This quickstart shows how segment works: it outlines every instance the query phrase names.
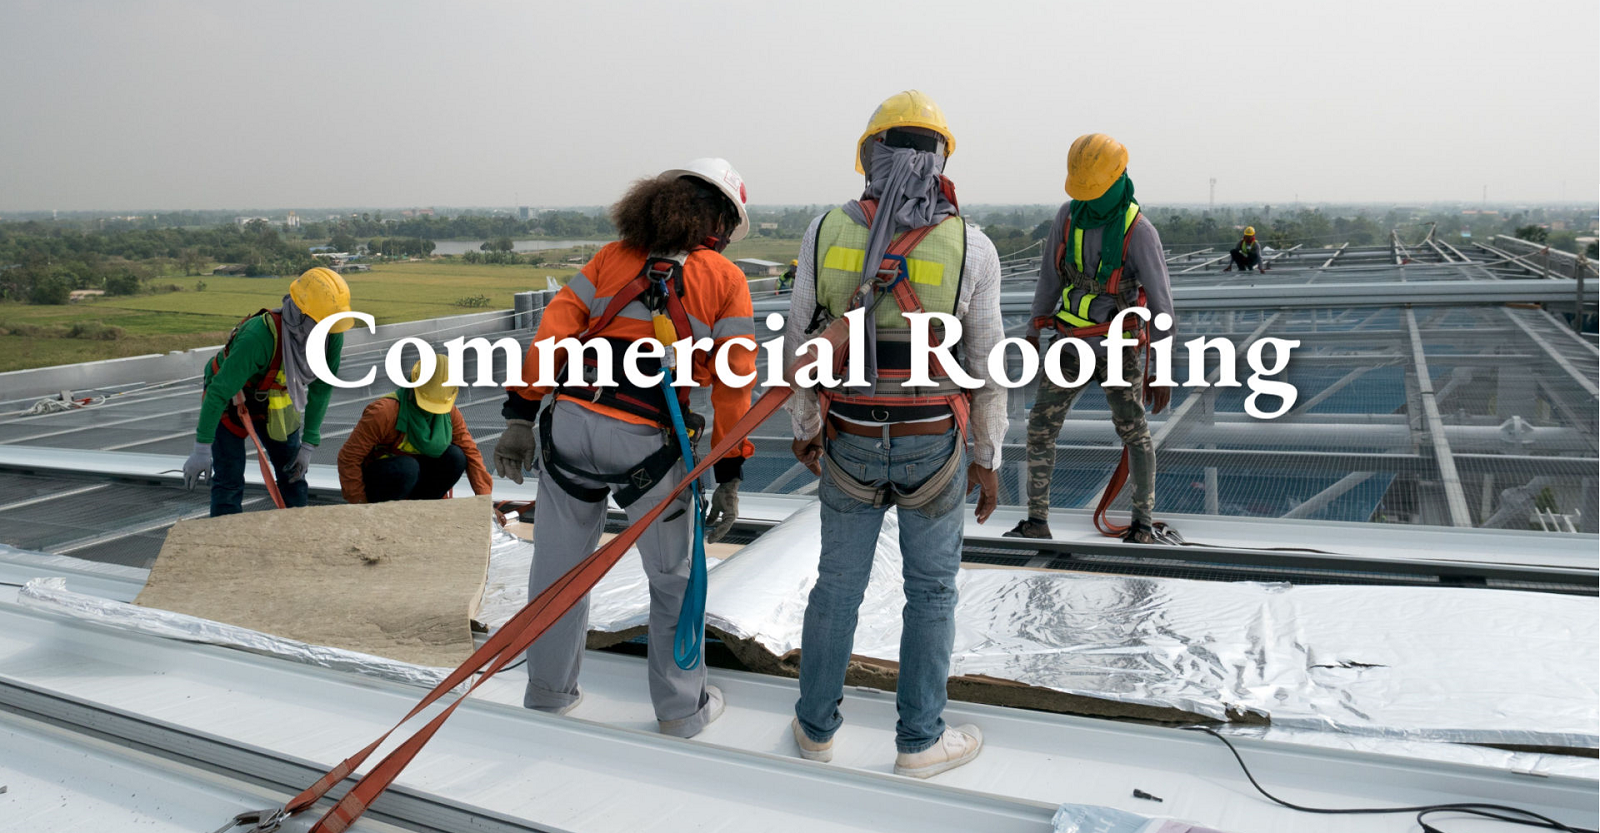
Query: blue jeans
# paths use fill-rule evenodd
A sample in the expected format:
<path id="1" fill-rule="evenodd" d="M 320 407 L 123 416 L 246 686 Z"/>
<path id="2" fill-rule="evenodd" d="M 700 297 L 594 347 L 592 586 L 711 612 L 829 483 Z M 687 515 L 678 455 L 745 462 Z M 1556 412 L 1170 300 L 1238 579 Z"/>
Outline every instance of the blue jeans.
<path id="1" fill-rule="evenodd" d="M 249 439 L 235 436 L 225 427 L 218 425 L 212 446 L 211 505 L 209 514 L 213 517 L 241 513 L 245 483 L 246 445 Z M 287 507 L 302 507 L 307 505 L 307 484 L 304 477 L 292 482 L 287 482 L 282 474 L 285 467 L 294 460 L 299 451 L 301 433 L 297 431 L 290 435 L 286 441 L 278 442 L 267 436 L 264 424 L 257 424 L 256 428 L 273 469 L 281 495 Z"/>
<path id="2" fill-rule="evenodd" d="M 897 509 L 905 595 L 897 690 L 897 751 L 910 754 L 931 747 L 944 732 L 943 710 L 954 631 L 957 574 L 962 546 L 965 465 L 931 502 L 917 509 Z M 844 494 L 825 470 L 820 486 L 822 543 L 818 579 L 809 596 L 803 627 L 797 718 L 808 737 L 819 742 L 830 739 L 843 722 L 839 707 L 858 617 L 886 507 L 877 508 Z M 924 484 L 956 451 L 960 436 L 954 430 L 944 434 L 884 439 L 840 434 L 828 443 L 828 456 L 846 472 L 863 483 L 891 483 L 904 493 Z"/>

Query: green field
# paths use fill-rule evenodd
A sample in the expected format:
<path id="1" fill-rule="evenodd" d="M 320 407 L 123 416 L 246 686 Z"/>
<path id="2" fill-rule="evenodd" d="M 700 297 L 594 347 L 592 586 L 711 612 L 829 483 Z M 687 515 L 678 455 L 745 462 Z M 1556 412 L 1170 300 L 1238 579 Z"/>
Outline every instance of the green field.
<path id="1" fill-rule="evenodd" d="M 181 291 L 87 299 L 65 305 L 33 305 L 0 302 L 0 372 L 45 366 L 181 350 L 221 343 L 238 319 L 260 308 L 278 306 L 292 278 L 207 277 L 161 278 L 152 283 L 179 286 Z M 510 309 L 515 292 L 545 288 L 550 277 L 562 284 L 575 270 L 573 266 L 471 265 L 453 258 L 426 261 L 376 264 L 371 272 L 347 274 L 354 309 L 373 315 L 380 324 L 447 316 L 487 309 Z M 726 253 L 729 258 L 759 258 L 786 264 L 795 257 L 800 241 L 753 237 L 730 246 Z M 91 322 L 123 330 L 119 338 L 104 340 L 68 336 L 73 325 Z M 482 295 L 490 299 L 486 307 L 457 306 L 456 300 Z M 566 256 L 574 252 L 564 250 L 553 255 Z"/>
<path id="2" fill-rule="evenodd" d="M 0 328 L 26 333 L 0 335 L 0 371 L 178 350 L 220 343 L 238 319 L 260 308 L 278 306 L 292 278 L 255 278 L 207 276 L 172 280 L 184 291 L 121 297 L 100 297 L 62 306 L 0 303 Z M 480 295 L 491 299 L 486 309 L 510 309 L 514 292 L 545 288 L 550 276 L 563 283 L 573 268 L 463 264 L 459 262 L 437 261 L 377 264 L 371 272 L 347 274 L 354 309 L 373 315 L 380 324 L 468 313 L 478 308 L 456 306 L 455 300 Z M 116 341 L 64 337 L 72 324 L 95 321 L 126 331 Z"/>

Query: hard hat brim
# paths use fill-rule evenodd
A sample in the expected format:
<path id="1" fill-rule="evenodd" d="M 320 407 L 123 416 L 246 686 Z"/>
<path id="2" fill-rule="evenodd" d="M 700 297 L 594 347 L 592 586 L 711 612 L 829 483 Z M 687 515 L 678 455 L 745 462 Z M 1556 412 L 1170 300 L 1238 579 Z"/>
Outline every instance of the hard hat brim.
<path id="1" fill-rule="evenodd" d="M 456 393 L 452 391 L 448 398 L 441 400 L 425 394 L 419 389 L 413 389 L 415 403 L 424 411 L 435 414 L 443 414 L 450 413 L 453 408 L 456 397 Z"/>

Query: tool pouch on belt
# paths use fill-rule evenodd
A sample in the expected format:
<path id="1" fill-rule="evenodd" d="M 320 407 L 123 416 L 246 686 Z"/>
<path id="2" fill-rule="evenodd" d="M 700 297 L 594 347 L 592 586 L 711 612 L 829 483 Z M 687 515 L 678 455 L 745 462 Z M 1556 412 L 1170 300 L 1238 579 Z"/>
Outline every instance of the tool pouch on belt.
<path id="1" fill-rule="evenodd" d="M 852 499 L 868 504 L 875 508 L 882 508 L 891 504 L 906 509 L 917 509 L 927 505 L 940 496 L 960 472 L 964 448 L 958 441 L 953 447 L 951 455 L 939 469 L 921 485 L 909 491 L 901 491 L 897 485 L 891 482 L 864 483 L 854 478 L 833 460 L 831 454 L 824 453 L 823 461 L 827 474 L 833 484 Z"/>

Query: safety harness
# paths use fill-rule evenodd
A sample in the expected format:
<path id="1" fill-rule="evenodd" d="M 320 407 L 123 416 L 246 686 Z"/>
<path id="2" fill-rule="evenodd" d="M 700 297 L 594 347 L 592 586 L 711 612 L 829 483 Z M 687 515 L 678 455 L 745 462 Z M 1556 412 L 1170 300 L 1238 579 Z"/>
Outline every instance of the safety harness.
<path id="1" fill-rule="evenodd" d="M 950 414 L 962 439 L 942 467 L 920 487 L 904 493 L 892 481 L 861 482 L 833 462 L 831 454 L 822 455 L 831 480 L 850 497 L 879 508 L 891 504 L 914 509 L 925 505 L 941 494 L 951 479 L 958 475 L 970 413 L 970 394 L 958 388 L 948 393 L 925 395 L 900 393 L 911 374 L 908 357 L 905 362 L 879 363 L 877 372 L 879 379 L 871 391 L 858 393 L 837 389 L 818 389 L 821 413 L 883 423 L 927 419 Z M 912 282 L 909 255 L 937 228 L 938 224 L 906 231 L 890 244 L 873 279 L 863 281 L 848 301 L 848 310 L 864 309 L 870 317 L 886 296 L 892 298 L 902 314 L 926 312 Z M 819 303 L 807 333 L 808 337 L 833 322 L 831 311 Z M 877 200 L 861 200 L 866 224 L 870 228 L 879 206 Z M 935 354 L 930 363 L 930 378 L 949 380 L 949 376 Z M 934 335 L 930 329 L 928 335 L 931 344 Z"/>
<path id="2" fill-rule="evenodd" d="M 1122 285 L 1130 242 L 1141 212 L 1138 202 L 1129 203 L 1125 217 L 1122 264 L 1113 270 L 1102 286 L 1097 286 L 1097 278 L 1084 270 L 1083 243 L 1084 231 L 1073 227 L 1070 211 L 1064 224 L 1062 237 L 1055 254 L 1058 273 L 1066 277 L 1068 285 L 1063 291 L 1063 306 L 1054 316 L 1033 318 L 1032 324 L 1037 329 L 1053 328 L 1060 336 L 1086 339 L 1106 336 L 1116 314 L 1132 306 L 1147 307 L 1147 296 L 1142 286 L 1130 290 Z M 1092 517 L 1096 529 L 1108 537 L 1122 537 L 1131 525 L 1113 523 L 1108 516 L 1109 509 L 1124 487 L 1130 473 L 1130 452 L 1124 445 L 1118 462 L 1097 504 Z M 1148 322 L 1134 317 L 1134 328 L 1122 332 L 1135 340 L 1142 354 L 1140 374 L 1144 401 L 1148 405 L 1152 399 L 1150 368 L 1150 334 Z M 1157 537 L 1170 536 L 1168 543 L 1182 542 L 1165 523 L 1155 522 L 1151 527 Z M 1069 244 L 1072 258 L 1068 261 Z"/>
<path id="3" fill-rule="evenodd" d="M 390 730 L 331 769 L 313 784 L 280 808 L 242 813 L 224 831 L 246 827 L 246 833 L 272 833 L 289 818 L 312 807 L 366 762 L 400 726 L 419 714 L 462 684 L 471 682 L 464 693 L 382 759 L 312 826 L 309 833 L 342 833 L 355 823 L 409 764 L 461 703 L 478 687 L 523 655 L 527 648 L 589 592 L 681 494 L 721 458 L 740 449 L 745 438 L 782 407 L 792 393 L 799 369 L 817 361 L 818 352 L 801 358 L 786 376 L 791 384 L 769 389 L 750 407 L 706 457 L 701 458 L 658 504 L 543 590 L 422 699 Z M 847 328 L 842 320 L 821 334 L 833 347 L 834 373 L 840 369 L 846 352 Z"/>
<path id="4" fill-rule="evenodd" d="M 677 431 L 674 414 L 682 421 L 691 450 L 703 431 L 704 418 L 690 410 L 688 387 L 671 387 L 672 374 L 666 370 L 676 359 L 670 347 L 679 333 L 694 332 L 683 304 L 685 253 L 649 257 L 637 276 L 613 296 L 603 311 L 578 338 L 584 343 L 604 331 L 626 307 L 638 300 L 652 315 L 659 341 L 666 334 L 666 360 L 652 367 L 649 360 L 640 362 L 641 374 L 662 370 L 667 386 L 643 388 L 627 383 L 625 374 L 613 385 L 597 386 L 598 364 L 588 351 L 584 351 L 583 383 L 560 385 L 554 393 L 599 404 L 652 420 L 668 433 Z M 544 472 L 568 494 L 586 503 L 602 502 L 610 493 L 623 509 L 653 488 L 680 459 L 692 460 L 681 443 L 666 439 L 661 448 L 627 471 L 611 473 L 582 471 L 563 460 L 552 439 L 552 409 L 546 406 L 539 415 L 539 451 Z M 573 475 L 613 485 L 609 487 L 586 487 L 574 481 Z M 629 340 L 608 339 L 615 350 L 626 350 Z M 564 368 L 556 373 L 564 378 Z"/>

